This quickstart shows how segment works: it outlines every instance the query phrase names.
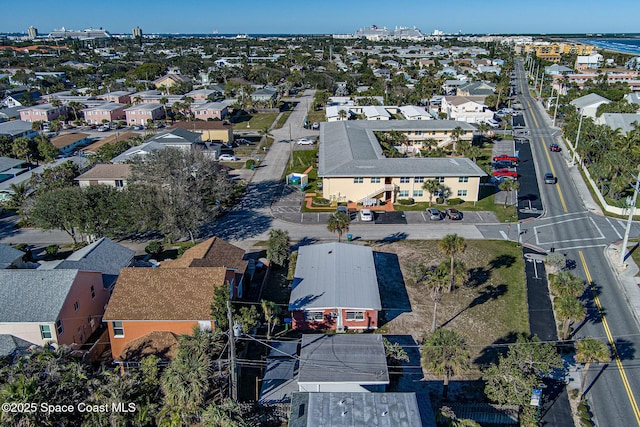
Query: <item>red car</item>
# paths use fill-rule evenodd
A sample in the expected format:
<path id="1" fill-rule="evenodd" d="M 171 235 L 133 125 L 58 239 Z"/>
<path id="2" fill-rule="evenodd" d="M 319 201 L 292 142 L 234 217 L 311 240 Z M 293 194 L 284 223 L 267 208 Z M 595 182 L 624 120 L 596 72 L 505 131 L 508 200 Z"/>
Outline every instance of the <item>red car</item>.
<path id="1" fill-rule="evenodd" d="M 493 172 L 493 176 L 498 177 L 506 177 L 517 178 L 518 176 L 518 172 L 507 169 L 499 169 Z"/>
<path id="2" fill-rule="evenodd" d="M 560 152 L 560 148 L 558 144 L 553 143 L 553 144 L 550 145 L 550 151 L 555 152 Z"/>
<path id="3" fill-rule="evenodd" d="M 501 154 L 501 155 L 493 157 L 493 161 L 495 162 L 502 161 L 506 161 L 517 162 L 518 160 L 518 158 L 514 156 L 512 156 L 505 154 Z"/>

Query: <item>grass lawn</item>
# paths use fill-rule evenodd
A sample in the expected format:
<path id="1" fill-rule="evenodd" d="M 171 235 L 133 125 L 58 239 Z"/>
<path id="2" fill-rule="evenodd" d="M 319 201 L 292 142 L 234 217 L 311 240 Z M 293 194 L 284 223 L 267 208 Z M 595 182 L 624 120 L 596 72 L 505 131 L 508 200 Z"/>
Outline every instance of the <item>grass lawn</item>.
<path id="1" fill-rule="evenodd" d="M 496 356 L 492 344 L 512 341 L 515 333 L 528 333 L 529 327 L 524 266 L 521 249 L 512 242 L 480 240 L 467 242 L 467 247 L 464 253 L 458 255 L 456 259 L 465 263 L 469 279 L 465 285 L 450 294 L 444 293 L 438 308 L 437 326 L 454 329 L 466 337 L 476 369 L 489 362 Z M 393 254 L 382 257 L 390 259 L 390 265 L 378 269 L 383 310 L 388 320 L 377 332 L 387 334 L 410 334 L 419 341 L 430 332 L 434 304 L 425 284 L 416 283 L 416 266 L 422 264 L 426 266 L 436 266 L 447 259 L 439 249 L 437 241 L 400 241 L 386 245 L 374 247 L 374 250 Z M 394 272 L 399 264 L 401 276 Z M 404 288 L 407 294 L 403 298 Z"/>
<path id="2" fill-rule="evenodd" d="M 326 121 L 325 111 L 323 110 L 319 110 L 321 111 L 309 111 L 307 115 L 308 121 L 310 125 L 315 122 L 322 122 Z"/>
<path id="3" fill-rule="evenodd" d="M 316 157 L 318 152 L 317 148 L 312 150 L 303 150 L 293 151 L 293 165 L 289 162 L 285 171 L 285 175 L 292 173 L 304 173 L 310 166 L 314 168 L 308 173 L 308 185 L 305 189 L 305 192 L 313 191 L 317 190 L 316 184 L 318 179 L 316 163 Z"/>
<path id="4" fill-rule="evenodd" d="M 275 129 L 279 129 L 283 127 L 286 122 L 291 114 L 292 111 L 287 111 L 282 114 L 277 122 L 274 127 Z"/>
<path id="5" fill-rule="evenodd" d="M 235 131 L 242 131 L 247 130 L 258 131 L 271 126 L 278 115 L 278 113 L 274 112 L 267 112 L 263 113 L 257 113 L 252 115 L 250 114 L 242 116 L 233 121 Z M 248 123 L 249 127 L 246 127 Z"/>

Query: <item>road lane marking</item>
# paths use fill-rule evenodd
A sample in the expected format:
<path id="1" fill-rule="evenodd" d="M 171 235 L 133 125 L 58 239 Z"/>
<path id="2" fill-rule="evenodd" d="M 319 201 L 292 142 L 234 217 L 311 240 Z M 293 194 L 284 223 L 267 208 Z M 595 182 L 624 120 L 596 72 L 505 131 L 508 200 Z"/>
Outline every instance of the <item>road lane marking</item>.
<path id="1" fill-rule="evenodd" d="M 555 186 L 558 192 L 559 197 L 564 211 L 566 213 L 568 213 L 568 211 L 560 186 L 557 182 L 557 176 L 550 157 L 549 152 L 546 147 L 546 142 L 544 137 L 540 137 L 543 144 L 543 148 L 547 158 L 548 162 L 549 165 L 554 176 L 556 176 L 556 182 Z"/>
<path id="2" fill-rule="evenodd" d="M 605 238 L 605 237 L 600 228 L 598 227 L 593 218 L 589 217 L 588 219 L 592 222 L 594 226 L 600 234 L 601 237 L 599 238 Z"/>
<path id="3" fill-rule="evenodd" d="M 499 231 L 504 240 L 508 240 L 508 236 L 507 235 L 504 231 L 501 230 Z"/>
<path id="4" fill-rule="evenodd" d="M 546 215 L 545 220 L 559 218 L 574 215 L 582 214 L 584 215 L 589 213 L 589 211 L 582 211 L 578 212 L 572 212 L 564 214 L 560 214 L 552 216 L 547 216 Z"/>
<path id="5" fill-rule="evenodd" d="M 609 327 L 596 290 L 593 285 L 592 279 L 584 256 L 582 251 L 578 252 L 584 269 L 589 287 L 592 292 L 594 301 L 598 309 L 607 338 L 611 347 L 618 370 L 627 395 L 636 419 L 638 426 L 640 426 L 640 410 L 638 407 L 635 397 L 631 388 L 623 365 L 617 350 L 614 339 Z"/>
<path id="6" fill-rule="evenodd" d="M 605 220 L 607 221 L 618 237 L 618 238 L 622 239 L 622 235 L 618 232 L 614 225 L 609 219 L 609 218 L 605 216 Z"/>
<path id="7" fill-rule="evenodd" d="M 554 247 L 556 251 L 576 250 L 577 249 L 592 248 L 605 247 L 608 245 L 604 244 L 600 244 L 598 245 L 586 245 L 570 247 Z"/>

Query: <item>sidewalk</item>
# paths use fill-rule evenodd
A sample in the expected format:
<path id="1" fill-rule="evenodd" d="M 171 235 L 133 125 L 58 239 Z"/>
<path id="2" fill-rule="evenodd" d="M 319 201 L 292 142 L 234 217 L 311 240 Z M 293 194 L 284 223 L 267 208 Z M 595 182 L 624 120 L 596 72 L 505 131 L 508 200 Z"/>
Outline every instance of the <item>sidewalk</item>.
<path id="1" fill-rule="evenodd" d="M 619 250 L 622 243 L 611 245 L 605 248 L 604 253 L 609 264 L 616 277 L 623 294 L 629 305 L 633 316 L 638 326 L 640 327 L 640 277 L 635 277 L 640 271 L 638 266 L 630 255 L 626 259 L 624 264 L 620 263 L 620 254 Z"/>

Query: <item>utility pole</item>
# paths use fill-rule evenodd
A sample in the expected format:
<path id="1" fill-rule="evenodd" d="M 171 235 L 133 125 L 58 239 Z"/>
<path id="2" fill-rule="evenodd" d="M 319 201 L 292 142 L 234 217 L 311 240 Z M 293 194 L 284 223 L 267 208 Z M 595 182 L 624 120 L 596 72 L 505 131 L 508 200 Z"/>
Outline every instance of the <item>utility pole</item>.
<path id="1" fill-rule="evenodd" d="M 581 129 L 582 122 L 584 117 L 581 110 L 578 110 L 580 117 L 579 125 L 576 137 L 576 140 L 574 148 L 574 152 L 572 158 L 572 163 L 574 164 L 576 163 L 577 149 L 578 146 Z"/>
<path id="2" fill-rule="evenodd" d="M 291 130 L 291 124 L 289 124 L 289 137 L 290 155 L 290 159 L 289 163 L 290 171 L 292 171 L 293 167 L 293 145 Z"/>
<path id="3" fill-rule="evenodd" d="M 556 100 L 556 102 L 553 119 L 553 127 L 557 126 L 556 125 L 556 120 L 558 107 L 560 92 L 561 86 L 559 86 L 558 89 Z"/>
<path id="4" fill-rule="evenodd" d="M 625 233 L 622 245 L 620 249 L 620 263 L 623 264 L 626 256 L 628 241 L 634 213 L 638 192 L 638 186 L 640 182 L 640 171 L 634 184 L 634 194 L 631 203 L 629 207 L 629 216 L 627 222 Z"/>
<path id="5" fill-rule="evenodd" d="M 228 324 L 229 326 L 228 331 L 229 337 L 230 359 L 230 390 L 231 398 L 235 401 L 237 401 L 237 375 L 236 366 L 235 343 L 235 338 L 232 325 L 233 325 L 232 313 L 231 308 L 230 301 L 227 301 L 227 308 Z"/>

